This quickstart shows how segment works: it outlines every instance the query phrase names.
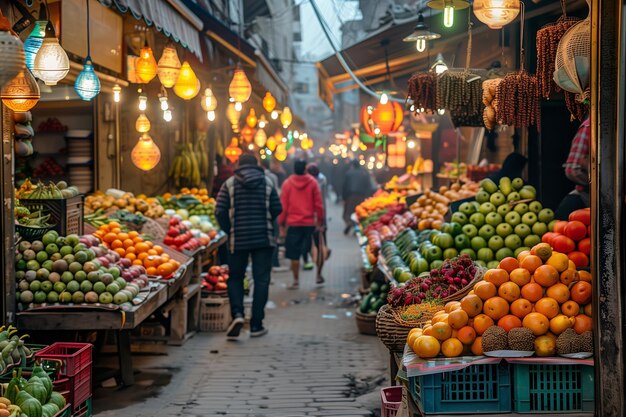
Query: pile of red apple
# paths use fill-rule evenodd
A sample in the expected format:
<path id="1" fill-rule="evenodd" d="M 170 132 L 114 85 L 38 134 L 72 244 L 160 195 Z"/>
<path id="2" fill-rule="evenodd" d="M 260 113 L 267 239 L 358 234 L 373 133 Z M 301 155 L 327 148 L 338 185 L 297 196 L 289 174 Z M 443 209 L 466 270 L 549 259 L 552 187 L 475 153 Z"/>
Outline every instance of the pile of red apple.
<path id="1" fill-rule="evenodd" d="M 187 226 L 186 227 L 178 216 L 172 216 L 169 222 L 169 225 L 167 233 L 163 241 L 164 244 L 180 252 L 193 251 L 204 245 L 199 238 L 194 237 L 193 233 Z"/>
<path id="2" fill-rule="evenodd" d="M 551 231 L 543 235 L 542 241 L 551 245 L 553 249 L 559 252 L 567 254 L 570 260 L 575 263 L 577 268 L 584 268 L 589 266 L 589 255 L 591 250 L 590 229 L 590 208 L 573 211 L 569 216 L 568 221 L 555 221 Z"/>
<path id="3" fill-rule="evenodd" d="M 222 266 L 210 266 L 208 273 L 202 273 L 202 288 L 207 292 L 212 292 L 227 291 L 227 281 L 229 277 L 229 270 L 227 264 Z"/>

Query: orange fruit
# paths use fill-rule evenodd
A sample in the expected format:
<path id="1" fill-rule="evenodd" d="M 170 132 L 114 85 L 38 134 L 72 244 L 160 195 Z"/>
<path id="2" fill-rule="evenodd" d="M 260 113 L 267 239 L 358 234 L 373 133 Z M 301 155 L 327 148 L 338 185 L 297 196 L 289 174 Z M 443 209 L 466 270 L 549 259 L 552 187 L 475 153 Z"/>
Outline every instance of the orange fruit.
<path id="1" fill-rule="evenodd" d="M 109 230 L 116 228 L 120 228 L 120 224 L 118 222 L 114 221 L 110 222 L 109 222 L 107 226 L 108 226 Z"/>
<path id="2" fill-rule="evenodd" d="M 482 337 L 478 335 L 472 344 L 471 349 L 472 354 L 476 355 L 474 356 L 479 356 L 483 355 L 482 342 Z"/>
<path id="3" fill-rule="evenodd" d="M 149 255 L 147 253 L 143 252 L 144 253 L 138 253 L 137 255 L 137 259 L 141 260 L 142 261 L 146 259 Z M 136 251 L 135 253 L 137 253 Z"/>
<path id="4" fill-rule="evenodd" d="M 507 282 L 502 284 L 498 290 L 498 295 L 504 299 L 508 302 L 511 303 L 519 298 L 521 293 L 520 288 L 516 283 L 512 282 Z"/>
<path id="5" fill-rule="evenodd" d="M 423 330 L 423 335 L 426 336 L 433 336 L 434 331 L 433 330 L 432 325 L 428 326 L 425 326 Z"/>
<path id="6" fill-rule="evenodd" d="M 522 319 L 528 314 L 532 311 L 533 306 L 529 300 L 523 298 L 519 298 L 511 303 L 510 308 L 510 312 L 514 315 L 521 319 Z"/>
<path id="7" fill-rule="evenodd" d="M 157 274 L 157 269 L 155 267 L 151 266 L 150 266 L 146 268 L 146 272 L 149 276 L 150 275 L 156 276 Z"/>
<path id="8" fill-rule="evenodd" d="M 116 234 L 116 235 L 120 233 L 122 232 L 120 231 L 122 231 L 120 227 L 114 227 L 116 228 L 111 228 L 110 231 L 112 233 Z"/>
<path id="9" fill-rule="evenodd" d="M 132 261 L 132 265 L 143 266 L 143 261 L 139 259 L 135 259 L 137 260 Z"/>
<path id="10" fill-rule="evenodd" d="M 438 322 L 438 323 L 433 324 L 433 336 L 438 339 L 438 340 L 443 341 L 451 337 L 452 329 L 447 323 L 442 322 Z"/>
<path id="11" fill-rule="evenodd" d="M 417 355 L 421 358 L 434 358 L 439 354 L 440 350 L 440 345 L 439 341 L 435 338 L 431 336 L 421 336 L 416 342 L 415 350 Z"/>
<path id="12" fill-rule="evenodd" d="M 570 300 L 567 301 L 561 305 L 561 313 L 569 317 L 575 316 L 579 314 L 581 309 L 579 305 L 579 304 L 574 301 Z"/>
<path id="13" fill-rule="evenodd" d="M 523 298 L 531 302 L 535 302 L 542 298 L 544 294 L 544 289 L 538 283 L 531 282 L 521 287 L 521 294 Z"/>
<path id="14" fill-rule="evenodd" d="M 123 248 L 124 246 L 122 241 L 118 239 L 116 239 L 111 242 L 110 246 L 112 249 Z"/>
<path id="15" fill-rule="evenodd" d="M 131 239 L 133 239 L 139 236 L 139 233 L 136 231 L 131 231 L 128 233 L 128 237 Z"/>
<path id="16" fill-rule="evenodd" d="M 539 357 L 554 356 L 556 353 L 556 339 L 548 335 L 544 335 L 536 338 L 534 342 L 535 352 Z"/>
<path id="17" fill-rule="evenodd" d="M 573 270 L 577 269 L 576 264 L 570 259 L 568 263 L 568 269 L 573 269 Z"/>
<path id="18" fill-rule="evenodd" d="M 153 249 L 149 249 L 147 252 L 148 254 L 152 256 L 156 256 L 158 255 L 157 251 Z"/>
<path id="19" fill-rule="evenodd" d="M 548 318 L 544 315 L 540 313 L 536 312 L 532 312 L 525 316 L 522 322 L 523 326 L 531 330 L 535 336 L 543 335 L 547 333 L 549 329 L 549 322 Z"/>
<path id="20" fill-rule="evenodd" d="M 562 253 L 554 252 L 546 262 L 546 265 L 549 265 L 553 267 L 560 273 L 568 269 L 569 265 L 569 260 L 568 256 Z"/>
<path id="21" fill-rule="evenodd" d="M 531 276 L 530 272 L 527 270 L 523 268 L 517 268 L 510 272 L 510 281 L 514 282 L 516 284 L 520 287 L 522 287 L 528 283 L 530 282 Z"/>
<path id="22" fill-rule="evenodd" d="M 527 255 L 520 263 L 520 267 L 521 267 L 527 270 L 532 274 L 534 273 L 536 269 L 543 265 L 543 264 L 541 260 L 538 256 L 534 255 Z"/>
<path id="23" fill-rule="evenodd" d="M 564 303 L 570 299 L 570 291 L 567 285 L 559 282 L 553 285 L 546 290 L 546 295 L 556 300 L 560 304 Z"/>
<path id="24" fill-rule="evenodd" d="M 483 301 L 496 295 L 497 293 L 497 288 L 493 283 L 485 281 L 480 281 L 475 284 L 473 289 L 475 294 Z"/>
<path id="25" fill-rule="evenodd" d="M 458 301 L 451 301 L 447 303 L 446 303 L 444 307 L 444 311 L 447 313 L 449 313 L 455 310 L 460 308 L 460 302 Z"/>
<path id="26" fill-rule="evenodd" d="M 575 322 L 575 317 L 568 317 L 562 314 L 558 314 L 557 316 L 553 317 L 550 321 L 550 330 L 553 334 L 558 335 L 565 331 L 567 329 L 573 326 Z"/>
<path id="27" fill-rule="evenodd" d="M 560 281 L 562 284 L 569 285 L 573 282 L 580 280 L 580 276 L 579 272 L 574 269 L 567 269 L 560 274 Z"/>
<path id="28" fill-rule="evenodd" d="M 443 313 L 434 315 L 431 320 L 433 325 L 437 323 L 442 322 L 447 324 L 448 322 L 448 313 L 443 312 Z"/>
<path id="29" fill-rule="evenodd" d="M 135 245 L 136 251 L 140 253 L 145 252 L 147 252 L 149 249 L 148 245 L 144 242 L 136 242 Z"/>
<path id="30" fill-rule="evenodd" d="M 544 262 L 550 258 L 552 254 L 552 249 L 550 245 L 546 243 L 539 243 L 532 248 L 530 252 L 532 255 L 536 255 L 537 256 Z"/>
<path id="31" fill-rule="evenodd" d="M 467 313 L 469 317 L 474 317 L 481 313 L 483 306 L 483 302 L 479 296 L 475 294 L 467 294 L 461 301 L 461 306 L 463 310 Z"/>
<path id="32" fill-rule="evenodd" d="M 137 237 L 136 237 L 132 239 L 135 244 L 140 243 L 145 243 L 143 239 L 139 236 Z"/>
<path id="33" fill-rule="evenodd" d="M 125 255 L 125 259 L 126 258 L 132 261 L 136 260 L 136 255 L 133 253 L 128 253 L 128 251 Z"/>
<path id="34" fill-rule="evenodd" d="M 559 304 L 554 298 L 548 297 L 544 297 L 536 302 L 534 307 L 535 311 L 544 315 L 549 319 L 554 317 L 559 314 L 560 310 Z"/>
<path id="35" fill-rule="evenodd" d="M 497 268 L 499 269 L 491 269 L 486 271 L 483 278 L 485 281 L 493 283 L 497 288 L 504 283 L 509 281 L 509 274 L 506 270 Z"/>
<path id="36" fill-rule="evenodd" d="M 586 331 L 591 331 L 593 327 L 593 322 L 591 317 L 587 315 L 583 314 L 580 314 L 575 317 L 575 322 L 573 327 L 575 331 L 579 334 L 580 334 Z"/>
<path id="37" fill-rule="evenodd" d="M 579 277 L 581 281 L 590 282 L 592 282 L 592 277 L 591 273 L 587 271 L 581 270 L 582 271 L 578 271 Z"/>
<path id="38" fill-rule="evenodd" d="M 452 329 L 457 330 L 467 325 L 469 318 L 468 314 L 462 309 L 457 310 L 453 311 L 448 314 L 448 323 Z"/>
<path id="39" fill-rule="evenodd" d="M 459 339 L 455 338 L 449 338 L 442 343 L 441 347 L 441 351 L 445 357 L 457 357 L 461 355 L 463 351 L 463 345 Z"/>
<path id="40" fill-rule="evenodd" d="M 134 245 L 134 242 L 129 238 L 128 238 L 124 240 L 123 243 L 124 248 L 126 248 L 130 247 Z"/>
<path id="41" fill-rule="evenodd" d="M 136 250 L 134 246 L 130 246 L 130 247 L 125 248 L 127 254 L 131 253 L 136 254 Z"/>
<path id="42" fill-rule="evenodd" d="M 118 239 L 122 241 L 123 241 L 129 238 L 129 237 L 128 233 L 122 232 L 118 234 Z"/>
<path id="43" fill-rule="evenodd" d="M 164 250 L 162 246 L 159 245 L 155 245 L 153 248 L 157 253 L 159 255 L 163 254 Z"/>
<path id="44" fill-rule="evenodd" d="M 108 233 L 104 235 L 103 240 L 106 243 L 112 243 L 115 239 L 116 241 L 117 236 L 115 233 Z"/>
<path id="45" fill-rule="evenodd" d="M 582 305 L 590 303 L 592 296 L 592 286 L 589 282 L 583 281 L 577 281 L 570 289 L 570 296 L 572 300 Z"/>
<path id="46" fill-rule="evenodd" d="M 509 274 L 514 270 L 518 268 L 519 268 L 519 262 L 516 258 L 512 257 L 506 257 L 499 262 L 498 268 L 506 270 Z"/>
<path id="47" fill-rule="evenodd" d="M 542 265 L 536 269 L 534 275 L 535 282 L 545 287 L 549 287 L 559 282 L 559 273 L 556 268 L 550 265 Z"/>
<path id="48" fill-rule="evenodd" d="M 485 314 L 480 314 L 474 317 L 473 326 L 475 330 L 477 335 L 482 335 L 487 329 L 495 324 L 493 319 Z"/>
<path id="49" fill-rule="evenodd" d="M 464 344 L 468 345 L 473 343 L 476 337 L 476 332 L 474 328 L 468 325 L 469 326 L 465 326 L 458 330 L 457 334 L 457 338 Z"/>
<path id="50" fill-rule="evenodd" d="M 517 257 L 518 261 L 520 262 L 520 266 L 521 266 L 521 262 L 528 256 L 531 255 L 530 251 L 526 250 L 521 252 L 520 252 Z"/>
<path id="51" fill-rule="evenodd" d="M 123 248 L 119 247 L 113 250 L 120 255 L 122 257 L 126 256 L 125 255 L 125 250 Z"/>
<path id="52" fill-rule="evenodd" d="M 522 321 L 517 316 L 510 314 L 504 316 L 498 320 L 497 325 L 502 328 L 508 333 L 511 329 L 516 328 L 522 327 Z"/>
<path id="53" fill-rule="evenodd" d="M 496 321 L 509 313 L 509 304 L 504 298 L 498 297 L 493 297 L 485 301 L 483 309 L 484 313 L 491 318 Z"/>

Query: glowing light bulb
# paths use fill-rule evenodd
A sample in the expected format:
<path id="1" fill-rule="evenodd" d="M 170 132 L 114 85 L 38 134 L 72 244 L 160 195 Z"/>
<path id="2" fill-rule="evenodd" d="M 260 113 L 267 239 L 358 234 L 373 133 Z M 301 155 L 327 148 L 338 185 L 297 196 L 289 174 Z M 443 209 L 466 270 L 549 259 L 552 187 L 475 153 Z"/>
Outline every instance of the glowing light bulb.
<path id="1" fill-rule="evenodd" d="M 275 120 L 278 118 L 278 112 L 275 110 L 274 109 L 271 113 L 271 117 L 274 121 Z"/>
<path id="2" fill-rule="evenodd" d="M 265 116 L 261 116 L 261 117 L 258 122 L 258 127 L 262 129 L 266 127 L 267 122 L 264 117 Z"/>
<path id="3" fill-rule="evenodd" d="M 387 94 L 386 93 L 382 93 L 380 97 L 380 104 L 382 104 L 384 105 L 388 103 L 389 99 Z"/>
<path id="4" fill-rule="evenodd" d="M 169 109 L 168 98 L 165 96 L 161 96 L 160 98 L 159 96 L 161 110 L 165 111 Z"/>
<path id="5" fill-rule="evenodd" d="M 282 137 L 281 141 L 284 143 L 286 143 L 288 141 L 286 137 Z"/>
<path id="6" fill-rule="evenodd" d="M 163 114 L 163 118 L 166 122 L 170 122 L 172 119 L 172 114 L 171 110 L 167 109 L 166 109 Z"/>
<path id="7" fill-rule="evenodd" d="M 140 111 L 145 111 L 147 108 L 147 97 L 145 94 L 141 93 L 140 93 L 138 101 L 138 107 Z"/>
<path id="8" fill-rule="evenodd" d="M 376 164 L 376 168 L 378 169 L 382 169 L 383 168 L 383 164 L 381 162 L 377 162 Z"/>
<path id="9" fill-rule="evenodd" d="M 414 141 L 411 140 L 407 142 L 407 147 L 410 149 L 414 149 L 416 145 Z"/>
<path id="10" fill-rule="evenodd" d="M 409 109 L 411 112 L 414 112 L 416 109 L 414 105 L 412 104 Z"/>
<path id="11" fill-rule="evenodd" d="M 423 39 L 418 39 L 416 42 L 416 48 L 418 52 L 424 52 L 426 48 L 426 40 L 422 38 Z"/>
<path id="12" fill-rule="evenodd" d="M 452 27 L 454 23 L 454 6 L 451 4 L 447 4 L 444 9 L 444 26 L 448 28 Z"/>
<path id="13" fill-rule="evenodd" d="M 249 150 L 254 150 L 254 146 L 253 144 L 249 144 L 248 147 Z"/>
<path id="14" fill-rule="evenodd" d="M 119 103 L 121 99 L 121 88 L 118 84 L 114 84 L 116 85 L 112 88 L 113 92 L 113 98 L 114 102 Z"/>
<path id="15" fill-rule="evenodd" d="M 235 109 L 237 112 L 241 112 L 242 110 L 242 103 L 240 102 L 235 102 Z"/>
<path id="16" fill-rule="evenodd" d="M 375 135 L 379 135 L 381 131 L 380 132 L 380 128 L 376 127 L 374 130 Z"/>
<path id="17" fill-rule="evenodd" d="M 437 112 L 440 115 L 444 115 L 445 113 L 445 109 L 438 109 Z"/>
<path id="18" fill-rule="evenodd" d="M 300 134 L 298 130 L 295 130 L 293 133 L 293 137 L 296 139 L 298 139 L 300 136 Z"/>
<path id="19" fill-rule="evenodd" d="M 216 117 L 215 112 L 216 111 L 211 111 L 207 112 L 207 119 L 210 121 L 214 121 Z"/>

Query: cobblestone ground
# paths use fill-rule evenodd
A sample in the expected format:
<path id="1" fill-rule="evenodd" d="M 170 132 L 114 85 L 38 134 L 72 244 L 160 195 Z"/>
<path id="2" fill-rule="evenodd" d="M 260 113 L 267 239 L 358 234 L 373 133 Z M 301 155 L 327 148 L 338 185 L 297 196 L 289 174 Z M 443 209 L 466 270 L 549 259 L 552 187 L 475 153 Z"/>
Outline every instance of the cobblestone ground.
<path id="1" fill-rule="evenodd" d="M 274 273 L 266 319 L 269 335 L 251 340 L 246 333 L 239 342 L 226 342 L 224 333 L 199 333 L 182 347 L 166 347 L 160 355 L 134 356 L 137 382 L 135 386 L 120 390 L 96 389 L 94 406 L 97 416 L 221 416 L 379 416 L 380 401 L 379 386 L 385 383 L 388 353 L 376 337 L 359 335 L 355 326 L 354 307 L 347 297 L 356 293 L 360 284 L 359 275 L 360 258 L 354 237 L 343 237 L 340 208 L 329 203 L 330 215 L 328 241 L 333 253 L 325 268 L 326 286 L 321 289 L 315 289 L 313 272 L 302 273 L 300 290 L 292 291 L 285 289 L 291 281 L 291 273 Z"/>

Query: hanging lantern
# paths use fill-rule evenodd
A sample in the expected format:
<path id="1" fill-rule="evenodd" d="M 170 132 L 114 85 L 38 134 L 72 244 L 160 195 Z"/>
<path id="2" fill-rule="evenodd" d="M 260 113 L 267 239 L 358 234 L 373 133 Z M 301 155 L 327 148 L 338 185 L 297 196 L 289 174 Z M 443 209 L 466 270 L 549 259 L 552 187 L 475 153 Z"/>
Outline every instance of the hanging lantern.
<path id="1" fill-rule="evenodd" d="M 258 127 L 261 129 L 265 128 L 268 122 L 264 115 L 260 115 L 262 116 L 258 119 Z"/>
<path id="2" fill-rule="evenodd" d="M 251 108 L 246 120 L 247 125 L 251 128 L 255 128 L 257 125 L 257 120 L 258 122 L 254 108 Z"/>
<path id="3" fill-rule="evenodd" d="M 240 112 L 236 111 L 234 103 L 229 103 L 229 104 L 226 110 L 226 116 L 228 120 L 231 124 L 233 130 L 236 134 L 239 130 L 239 128 Z"/>
<path id="4" fill-rule="evenodd" d="M 119 103 L 121 99 L 121 87 L 117 84 L 115 84 L 113 88 L 112 87 L 114 98 L 114 102 Z"/>
<path id="5" fill-rule="evenodd" d="M 217 105 L 217 100 L 212 91 L 211 88 L 206 88 L 204 94 L 201 101 L 201 105 L 202 109 L 206 112 L 213 111 L 216 109 Z"/>
<path id="6" fill-rule="evenodd" d="M 421 11 L 418 16 L 418 21 L 414 29 L 413 33 L 403 39 L 404 42 L 416 42 L 416 48 L 418 52 L 423 52 L 426 48 L 426 42 L 432 40 L 440 38 L 441 36 L 440 34 L 429 31 L 429 26 L 424 22 L 424 18 Z"/>
<path id="7" fill-rule="evenodd" d="M 283 143 L 279 145 L 275 149 L 274 153 L 274 157 L 279 161 L 285 161 L 287 157 L 287 145 Z"/>
<path id="8" fill-rule="evenodd" d="M 254 137 L 254 143 L 258 148 L 262 148 L 266 146 L 267 140 L 267 136 L 264 130 L 260 128 L 259 128 L 256 133 Z"/>
<path id="9" fill-rule="evenodd" d="M 141 82 L 145 83 L 149 83 L 152 79 L 156 77 L 158 67 L 151 48 L 145 45 L 140 51 L 140 55 L 135 63 L 135 67 L 136 75 Z"/>
<path id="10" fill-rule="evenodd" d="M 16 36 L 11 33 L 11 25 L 7 18 L 0 12 L 0 88 L 15 78 L 22 70 L 25 66 L 25 62 L 24 47 L 21 40 Z"/>
<path id="11" fill-rule="evenodd" d="M 255 134 L 255 130 L 246 124 L 241 130 L 241 137 L 246 144 L 247 144 L 251 143 L 254 138 Z"/>
<path id="12" fill-rule="evenodd" d="M 164 121 L 169 122 L 172 120 L 172 114 L 171 110 L 168 109 L 163 112 L 163 117 Z"/>
<path id="13" fill-rule="evenodd" d="M 45 3 L 43 1 L 40 6 L 39 19 L 35 23 L 32 31 L 24 42 L 25 59 L 26 65 L 32 72 L 32 70 L 36 55 L 43 42 L 45 34 L 45 29 L 47 24 Z"/>
<path id="14" fill-rule="evenodd" d="M 474 13 L 478 20 L 484 23 L 491 29 L 499 29 L 515 20 L 520 11 L 520 0 L 475 0 L 473 4 Z"/>
<path id="15" fill-rule="evenodd" d="M 87 56 L 83 69 L 79 74 L 75 81 L 74 88 L 80 98 L 85 101 L 90 101 L 100 93 L 100 81 L 92 65 L 91 57 Z"/>
<path id="16" fill-rule="evenodd" d="M 233 77 L 229 86 L 229 95 L 232 102 L 239 103 L 239 109 L 241 104 L 247 102 L 250 97 L 252 90 L 251 84 L 246 75 L 244 71 L 239 64 L 238 64 L 234 71 Z"/>
<path id="17" fill-rule="evenodd" d="M 285 107 L 282 112 L 280 116 L 280 121 L 283 127 L 283 128 L 287 128 L 291 125 L 293 118 L 292 114 L 289 108 L 290 107 Z"/>
<path id="18" fill-rule="evenodd" d="M 450 28 L 454 25 L 454 14 L 455 10 L 461 10 L 466 8 L 470 5 L 468 0 L 430 0 L 427 4 L 428 7 L 439 10 L 443 10 L 444 20 L 443 22 L 445 27 Z"/>
<path id="19" fill-rule="evenodd" d="M 162 55 L 158 62 L 157 69 L 157 73 L 159 80 L 164 87 L 169 88 L 174 86 L 178 78 L 181 68 L 181 63 L 178 57 L 176 49 L 171 46 L 166 46 L 163 51 Z"/>
<path id="20" fill-rule="evenodd" d="M 224 155 L 231 163 L 235 163 L 243 153 L 242 149 L 239 146 L 237 138 L 233 137 L 230 144 L 229 145 L 224 151 Z"/>
<path id="21" fill-rule="evenodd" d="M 403 110 L 399 103 L 390 101 L 385 104 L 378 103 L 375 108 L 368 106 L 364 106 L 361 111 L 361 122 L 367 134 L 374 137 L 379 136 L 383 136 L 398 130 L 403 120 Z"/>
<path id="22" fill-rule="evenodd" d="M 275 110 L 276 106 L 276 100 L 271 93 L 271 92 L 267 91 L 263 99 L 262 104 L 267 113 L 271 113 Z"/>
<path id="23" fill-rule="evenodd" d="M 181 68 L 178 78 L 173 88 L 176 95 L 185 100 L 189 100 L 194 98 L 198 94 L 200 90 L 200 83 L 191 67 L 187 61 L 184 61 Z"/>
<path id="24" fill-rule="evenodd" d="M 167 111 L 169 108 L 168 98 L 167 95 L 160 95 L 159 98 L 160 103 L 160 107 L 162 111 Z"/>
<path id="25" fill-rule="evenodd" d="M 307 137 L 305 137 L 300 143 L 301 148 L 304 150 L 308 150 L 313 148 L 314 144 L 313 140 Z"/>
<path id="26" fill-rule="evenodd" d="M 143 133 L 131 153 L 131 160 L 136 167 L 144 171 L 149 171 L 155 167 L 159 163 L 161 156 L 160 150 L 154 141 L 147 133 Z"/>
<path id="27" fill-rule="evenodd" d="M 55 34 L 54 27 L 50 21 L 46 26 L 44 39 L 42 44 L 37 53 L 33 66 L 33 75 L 42 80 L 47 85 L 55 85 L 68 74 L 70 66 L 67 54 L 61 46 Z"/>
<path id="28" fill-rule="evenodd" d="M 24 112 L 29 110 L 36 105 L 40 97 L 40 89 L 35 79 L 28 69 L 25 68 L 12 80 L 1 89 L 0 94 L 3 103 L 12 110 L 18 112 Z"/>
<path id="29" fill-rule="evenodd" d="M 142 133 L 146 133 L 150 131 L 151 127 L 150 121 L 149 120 L 146 116 L 144 113 L 140 114 L 136 121 L 135 127 L 136 127 L 137 132 Z"/>
<path id="30" fill-rule="evenodd" d="M 276 148 L 278 144 L 278 142 L 274 136 L 270 136 L 267 140 L 265 146 L 271 151 L 275 151 Z"/>

